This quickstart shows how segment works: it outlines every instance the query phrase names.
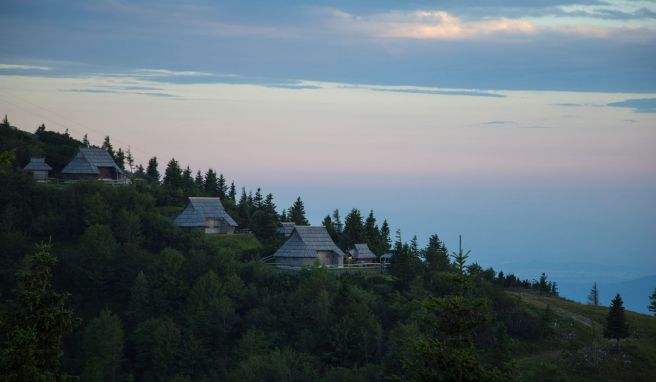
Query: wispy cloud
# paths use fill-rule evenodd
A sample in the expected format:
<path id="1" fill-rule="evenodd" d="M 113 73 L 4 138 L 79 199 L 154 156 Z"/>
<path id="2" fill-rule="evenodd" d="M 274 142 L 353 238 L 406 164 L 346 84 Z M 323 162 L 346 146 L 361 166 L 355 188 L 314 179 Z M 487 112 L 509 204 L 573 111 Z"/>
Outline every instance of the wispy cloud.
<path id="1" fill-rule="evenodd" d="M 404 93 L 415 94 L 445 95 L 454 96 L 465 96 L 486 97 L 503 98 L 507 96 L 497 92 L 490 91 L 463 89 L 442 89 L 415 87 L 381 87 L 375 86 L 353 85 L 342 85 L 342 87 L 363 89 L 380 92 Z"/>
<path id="2" fill-rule="evenodd" d="M 195 77 L 212 76 L 213 74 L 208 72 L 190 71 L 179 71 L 164 69 L 137 69 L 136 73 L 141 76 L 155 76 L 159 77 L 164 76 L 170 76 L 179 77 L 177 76 L 186 77 Z"/>
<path id="3" fill-rule="evenodd" d="M 620 107 L 631 108 L 637 113 L 656 113 L 656 98 L 644 98 L 642 99 L 628 99 L 624 101 L 610 103 L 606 106 L 616 107 Z"/>
<path id="4" fill-rule="evenodd" d="M 52 69 L 52 68 L 45 66 L 30 65 L 14 64 L 4 64 L 0 63 L 0 70 L 29 70 L 48 71 Z"/>
<path id="5" fill-rule="evenodd" d="M 505 125 L 512 124 L 516 123 L 514 121 L 506 120 L 494 120 L 492 121 L 488 121 L 480 123 L 483 125 Z"/>

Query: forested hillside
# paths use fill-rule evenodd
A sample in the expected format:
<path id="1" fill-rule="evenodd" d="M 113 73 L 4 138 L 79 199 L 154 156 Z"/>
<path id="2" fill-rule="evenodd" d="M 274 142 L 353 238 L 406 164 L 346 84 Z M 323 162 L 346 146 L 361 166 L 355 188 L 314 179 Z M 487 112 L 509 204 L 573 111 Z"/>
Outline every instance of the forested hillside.
<path id="1" fill-rule="evenodd" d="M 391 250 L 393 260 L 385 272 L 336 271 L 316 266 L 297 272 L 282 272 L 261 260 L 274 252 L 286 239 L 276 232 L 281 221 L 308 224 L 301 198 L 280 213 L 271 194 L 241 190 L 214 170 L 195 173 L 171 158 L 160 178 L 156 157 L 145 168 L 133 162 L 130 150 L 114 150 L 108 137 L 102 145 L 131 176 L 132 184 L 117 186 L 95 181 L 37 183 L 22 167 L 35 155 L 44 155 L 56 174 L 85 142 L 39 127 L 34 135 L 14 128 L 6 120 L 0 127 L 0 330 L 0 373 L 8 380 L 67 380 L 77 376 L 83 381 L 254 381 L 513 380 L 645 380 L 656 373 L 656 318 L 632 313 L 628 317 L 629 336 L 616 345 L 601 336 L 607 308 L 580 306 L 557 297 L 557 285 L 544 275 L 531 282 L 478 266 L 462 249 L 449 251 L 437 234 L 421 249 L 415 238 L 405 243 L 399 231 L 392 242 L 387 220 L 379 224 L 372 210 L 366 218 L 355 208 L 342 221 L 338 211 L 333 211 L 322 221 L 337 244 L 345 250 L 357 242 L 366 242 L 378 256 Z M 218 196 L 246 234 L 214 235 L 179 229 L 171 221 L 184 207 L 188 196 Z"/>

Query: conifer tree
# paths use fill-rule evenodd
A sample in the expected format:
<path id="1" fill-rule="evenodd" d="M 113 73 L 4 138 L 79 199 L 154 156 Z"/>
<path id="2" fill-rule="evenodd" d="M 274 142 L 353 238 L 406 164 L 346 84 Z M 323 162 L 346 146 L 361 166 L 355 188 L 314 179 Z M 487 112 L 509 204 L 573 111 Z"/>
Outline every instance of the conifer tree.
<path id="1" fill-rule="evenodd" d="M 218 196 L 222 199 L 226 198 L 227 190 L 226 180 L 222 173 L 220 174 L 217 181 L 217 188 Z"/>
<path id="2" fill-rule="evenodd" d="M 236 202 L 236 187 L 234 181 L 232 181 L 230 186 L 228 194 L 228 198 L 232 200 L 234 202 Z"/>
<path id="3" fill-rule="evenodd" d="M 344 228 L 342 237 L 343 239 L 341 243 L 344 249 L 348 249 L 352 248 L 354 244 L 361 243 L 365 242 L 364 231 L 364 225 L 360 211 L 354 207 L 345 218 Z"/>
<path id="4" fill-rule="evenodd" d="M 650 297 L 650 304 L 648 307 L 649 311 L 653 312 L 656 317 L 656 287 Z"/>
<path id="5" fill-rule="evenodd" d="M 197 193 L 202 193 L 204 190 L 204 179 L 202 174 L 200 170 L 197 170 L 196 175 L 194 179 L 194 186 L 196 190 Z"/>
<path id="6" fill-rule="evenodd" d="M 216 172 L 211 168 L 206 171 L 204 182 L 204 191 L 207 196 L 214 197 L 218 195 L 218 189 Z"/>
<path id="7" fill-rule="evenodd" d="M 172 158 L 169 162 L 166 169 L 163 181 L 163 185 L 176 189 L 181 187 L 183 182 L 182 179 L 182 170 L 179 164 L 175 158 Z"/>
<path id="8" fill-rule="evenodd" d="M 337 234 L 341 236 L 343 229 L 343 224 L 341 220 L 340 214 L 338 209 L 333 210 L 332 219 L 334 225 L 334 229 Z"/>
<path id="9" fill-rule="evenodd" d="M 9 127 L 11 126 L 8 120 L 7 114 L 6 113 L 1 124 L 0 125 L 0 126 L 5 127 Z"/>
<path id="10" fill-rule="evenodd" d="M 381 239 L 381 253 L 384 253 L 390 250 L 391 244 L 390 230 L 389 225 L 386 219 L 382 223 L 380 231 Z"/>
<path id="11" fill-rule="evenodd" d="M 588 304 L 596 306 L 600 305 L 599 304 L 599 292 L 596 281 L 594 282 L 591 289 L 590 293 L 588 296 Z"/>
<path id="12" fill-rule="evenodd" d="M 617 341 L 618 348 L 620 339 L 625 338 L 629 336 L 629 328 L 625 318 L 625 311 L 620 294 L 617 294 L 611 303 L 610 309 L 608 313 L 606 325 L 603 334 L 605 338 L 614 339 Z"/>
<path id="13" fill-rule="evenodd" d="M 82 380 L 89 381 L 121 381 L 121 365 L 124 361 L 123 357 L 124 335 L 122 324 L 120 318 L 107 309 L 100 312 L 99 316 L 90 321 L 86 328 L 84 334 L 82 350 L 84 358 L 84 363 L 82 373 Z"/>
<path id="14" fill-rule="evenodd" d="M 150 180 L 157 182 L 159 182 L 160 178 L 160 174 L 158 170 L 158 164 L 157 159 L 156 157 L 152 157 L 149 161 L 146 170 L 146 174 Z"/>
<path id="15" fill-rule="evenodd" d="M 115 155 L 115 158 L 114 158 L 117 165 L 121 170 L 125 170 L 125 153 L 123 152 L 121 148 L 119 148 Z"/>
<path id="16" fill-rule="evenodd" d="M 86 134 L 84 134 L 82 143 L 83 143 L 85 147 L 90 147 L 90 142 L 88 138 L 88 135 Z"/>
<path id="17" fill-rule="evenodd" d="M 449 267 L 449 257 L 448 252 L 446 247 L 437 234 L 434 234 L 429 237 L 428 245 L 426 247 L 423 251 L 423 256 L 427 263 L 429 269 L 433 271 L 446 271 Z"/>
<path id="18" fill-rule="evenodd" d="M 297 225 L 309 225 L 309 221 L 306 219 L 304 205 L 299 195 L 293 204 L 288 211 L 288 216 L 289 220 L 293 222 Z"/>
<path id="19" fill-rule="evenodd" d="M 128 165 L 130 173 L 133 173 L 134 169 L 134 158 L 131 152 L 130 148 L 129 146 L 126 152 L 126 161 Z"/>
<path id="20" fill-rule="evenodd" d="M 111 144 L 110 137 L 108 136 L 106 136 L 101 147 L 107 151 L 113 159 L 117 159 L 115 157 L 115 153 L 113 149 L 113 145 Z"/>
<path id="21" fill-rule="evenodd" d="M 68 377 L 60 371 L 61 346 L 62 337 L 76 326 L 78 322 L 72 310 L 65 307 L 69 295 L 55 292 L 52 288 L 52 275 L 51 270 L 58 260 L 51 253 L 51 244 L 37 244 L 37 252 L 28 258 L 26 269 L 19 274 L 19 281 L 9 319 L 2 323 L 5 341 L 0 352 L 0 373 L 5 381 L 31 381 L 35 380 L 50 381 L 68 380 Z"/>

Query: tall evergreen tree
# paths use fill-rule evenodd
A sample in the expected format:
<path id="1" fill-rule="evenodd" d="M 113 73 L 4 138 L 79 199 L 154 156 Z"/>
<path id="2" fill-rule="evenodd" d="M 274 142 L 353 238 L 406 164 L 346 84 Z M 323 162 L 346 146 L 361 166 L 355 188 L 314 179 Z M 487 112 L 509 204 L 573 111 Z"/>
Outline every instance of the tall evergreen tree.
<path id="1" fill-rule="evenodd" d="M 129 169 L 130 173 L 133 173 L 134 169 L 134 158 L 131 152 L 131 151 L 130 147 L 128 147 L 125 158 Z"/>
<path id="2" fill-rule="evenodd" d="M 391 234 L 390 230 L 389 225 L 386 219 L 382 223 L 380 231 L 381 237 L 380 241 L 381 243 L 381 250 L 380 252 L 384 254 L 386 252 L 390 250 L 391 246 Z"/>
<path id="3" fill-rule="evenodd" d="M 124 346 L 124 334 L 120 318 L 106 309 L 100 312 L 99 316 L 90 321 L 86 328 L 83 339 L 82 350 L 84 361 L 82 373 L 82 380 L 89 381 L 123 381 L 121 369 L 124 358 L 123 348 Z"/>
<path id="4" fill-rule="evenodd" d="M 110 140 L 110 136 L 106 136 L 101 147 L 101 148 L 106 150 L 110 155 L 113 159 L 116 159 L 114 150 Z"/>
<path id="5" fill-rule="evenodd" d="M 200 194 L 203 193 L 204 189 L 204 179 L 202 174 L 200 170 L 197 170 L 196 175 L 194 179 L 194 185 L 196 192 Z"/>
<path id="6" fill-rule="evenodd" d="M 125 170 L 125 153 L 121 150 L 123 149 L 119 148 L 115 155 L 115 162 L 117 165 L 121 170 Z"/>
<path id="7" fill-rule="evenodd" d="M 423 256 L 427 263 L 429 269 L 433 271 L 447 271 L 450 265 L 448 251 L 446 247 L 437 234 L 434 234 L 429 237 L 428 243 L 426 247 L 423 251 Z"/>
<path id="8" fill-rule="evenodd" d="M 7 114 L 6 113 L 1 124 L 0 125 L 0 126 L 5 127 L 9 127 L 11 126 L 8 120 Z"/>
<path id="9" fill-rule="evenodd" d="M 225 198 L 227 194 L 227 186 L 225 177 L 221 174 L 220 174 L 217 181 L 217 191 L 218 195 L 221 199 L 225 199 Z"/>
<path id="10" fill-rule="evenodd" d="M 354 208 L 346 215 L 343 233 L 343 242 L 341 243 L 344 249 L 348 249 L 352 248 L 354 244 L 363 243 L 365 238 L 364 235 L 364 225 L 362 217 L 360 212 L 358 209 Z"/>
<path id="11" fill-rule="evenodd" d="M 209 196 L 214 197 L 218 195 L 218 181 L 216 173 L 213 169 L 209 168 L 206 172 L 204 182 L 204 190 L 205 194 Z"/>
<path id="12" fill-rule="evenodd" d="M 343 224 L 341 220 L 340 214 L 338 209 L 333 210 L 332 219 L 334 225 L 334 229 L 337 234 L 341 236 L 343 229 Z"/>
<path id="13" fill-rule="evenodd" d="M 146 170 L 146 174 L 149 179 L 156 182 L 159 182 L 160 178 L 160 174 L 158 170 L 158 162 L 156 157 L 152 157 L 149 161 Z"/>
<path id="14" fill-rule="evenodd" d="M 309 222 L 306 218 L 304 205 L 299 195 L 293 204 L 288 210 L 288 219 L 293 222 L 297 225 L 309 225 Z"/>
<path id="15" fill-rule="evenodd" d="M 599 291 L 596 282 L 594 282 L 591 289 L 590 293 L 588 296 L 588 304 L 595 305 L 593 306 L 598 306 L 599 304 Z"/>
<path id="16" fill-rule="evenodd" d="M 182 174 L 182 170 L 179 164 L 175 158 L 172 158 L 169 162 L 166 169 L 163 181 L 163 185 L 171 188 L 176 189 L 181 188 L 183 184 Z"/>
<path id="17" fill-rule="evenodd" d="M 52 288 L 52 275 L 51 270 L 58 260 L 51 253 L 51 244 L 38 244 L 36 253 L 28 257 L 26 269 L 19 274 L 19 282 L 11 309 L 11 315 L 7 321 L 2 323 L 5 341 L 0 352 L 0 373 L 5 381 L 56 381 L 67 380 L 67 376 L 60 371 L 61 345 L 62 337 L 73 329 L 78 322 L 73 312 L 65 306 L 68 295 L 55 292 Z"/>
<path id="18" fill-rule="evenodd" d="M 88 138 L 88 135 L 86 134 L 84 134 L 82 142 L 85 147 L 90 147 L 90 142 Z"/>
<path id="19" fill-rule="evenodd" d="M 605 338 L 614 339 L 617 341 L 618 348 L 620 339 L 625 338 L 629 336 L 629 328 L 625 318 L 625 311 L 620 294 L 617 294 L 611 303 L 610 309 L 608 313 L 606 325 L 603 334 Z"/>
<path id="20" fill-rule="evenodd" d="M 236 187 L 234 181 L 232 181 L 230 186 L 228 194 L 228 198 L 234 202 L 236 202 Z"/>
<path id="21" fill-rule="evenodd" d="M 656 287 L 650 297 L 650 304 L 648 307 L 649 311 L 653 312 L 656 317 Z"/>

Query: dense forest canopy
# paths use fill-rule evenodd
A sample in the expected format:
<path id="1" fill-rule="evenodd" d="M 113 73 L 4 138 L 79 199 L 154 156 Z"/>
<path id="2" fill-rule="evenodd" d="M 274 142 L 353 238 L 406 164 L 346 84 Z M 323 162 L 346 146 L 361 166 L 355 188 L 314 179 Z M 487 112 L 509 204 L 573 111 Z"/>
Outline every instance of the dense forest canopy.
<path id="1" fill-rule="evenodd" d="M 549 369 L 555 376 L 588 372 L 578 353 L 597 337 L 573 331 L 576 323 L 555 314 L 551 306 L 528 306 L 514 290 L 553 299 L 558 287 L 543 274 L 531 282 L 478 266 L 462 248 L 450 252 L 436 233 L 422 249 L 415 238 L 405 243 L 398 230 L 393 240 L 388 221 L 354 208 L 342 218 L 338 210 L 329 213 L 322 222 L 337 245 L 346 251 L 357 243 L 366 243 L 377 256 L 393 253 L 391 264 L 382 272 L 334 271 L 318 266 L 295 272 L 281 272 L 264 261 L 286 240 L 277 230 L 282 220 L 308 225 L 301 196 L 287 209 L 279 210 L 271 193 L 240 189 L 216 170 L 194 171 L 174 158 L 164 162 L 152 157 L 145 166 L 135 163 L 129 149 L 115 148 L 108 136 L 101 145 L 130 176 L 133 182 L 118 187 L 93 180 L 39 183 L 21 169 L 36 155 L 44 156 L 56 175 L 79 149 L 92 143 L 39 127 L 34 134 L 15 129 L 6 119 L 0 126 L 0 254 L 1 332 L 0 373 L 15 381 L 31 375 L 46 380 L 64 380 L 77 375 L 84 381 L 263 381 L 502 380 L 527 378 L 540 371 L 518 368 L 514 361 L 518 354 L 547 346 L 558 349 L 567 334 L 568 351 Z M 178 228 L 171 222 L 190 196 L 212 196 L 221 198 L 226 209 L 247 233 L 212 235 Z M 618 363 L 616 373 L 623 373 L 632 366 Z"/>

